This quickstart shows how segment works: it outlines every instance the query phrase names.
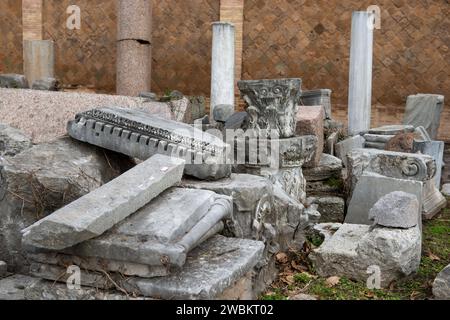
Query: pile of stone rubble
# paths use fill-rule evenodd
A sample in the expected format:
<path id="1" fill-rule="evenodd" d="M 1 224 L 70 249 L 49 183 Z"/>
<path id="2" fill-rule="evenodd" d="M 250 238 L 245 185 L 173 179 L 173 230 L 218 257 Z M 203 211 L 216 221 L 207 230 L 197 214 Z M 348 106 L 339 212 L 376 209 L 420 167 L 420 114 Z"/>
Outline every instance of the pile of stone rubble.
<path id="1" fill-rule="evenodd" d="M 113 107 L 102 104 L 96 109 L 83 109 L 67 123 L 67 131 L 70 136 L 35 145 L 26 135 L 8 126 L 0 126 L 0 136 L 2 140 L 0 184 L 0 257 L 16 275 L 8 274 L 4 262 L 0 266 L 0 297 L 36 299 L 255 299 L 277 276 L 275 257 L 278 252 L 302 247 L 308 230 L 313 227 L 326 241 L 310 255 L 316 269 L 321 276 L 343 276 L 362 281 L 367 280 L 369 268 L 379 267 L 382 286 L 417 271 L 421 257 L 422 219 L 430 219 L 445 206 L 446 201 L 439 191 L 443 143 L 432 141 L 426 126 L 401 125 L 378 128 L 344 139 L 340 138 L 342 125 L 331 119 L 330 90 L 315 90 L 301 94 L 301 79 L 240 81 L 239 87 L 247 106 L 246 112 L 233 113 L 227 105 L 216 107 L 210 124 L 207 116 L 196 121 L 192 101 L 182 96 L 157 106 L 164 116 L 142 107 Z M 435 282 L 435 296 L 443 299 L 448 288 L 448 273 L 445 269 Z M 68 286 L 79 270 L 80 288 L 72 291 Z M 231 139 L 225 134 L 227 129 L 234 129 Z M 256 137 L 254 146 L 249 141 Z"/>

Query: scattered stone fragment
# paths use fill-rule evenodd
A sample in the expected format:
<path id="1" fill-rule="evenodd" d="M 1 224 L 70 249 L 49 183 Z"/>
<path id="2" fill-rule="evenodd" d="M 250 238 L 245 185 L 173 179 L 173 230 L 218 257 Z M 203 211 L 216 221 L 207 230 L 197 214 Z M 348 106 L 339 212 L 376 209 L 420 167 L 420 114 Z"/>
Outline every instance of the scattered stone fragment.
<path id="1" fill-rule="evenodd" d="M 422 217 L 427 220 L 434 218 L 438 214 L 446 207 L 447 201 L 445 197 L 444 197 L 436 186 L 434 180 L 430 180 L 425 182 L 424 186 L 423 195 L 423 210 Z"/>
<path id="2" fill-rule="evenodd" d="M 441 191 L 444 196 L 449 197 L 450 197 L 450 184 L 444 184 L 442 188 L 442 191 Z"/>
<path id="3" fill-rule="evenodd" d="M 418 199 L 415 195 L 406 193 L 401 191 L 395 191 L 384 196 L 377 201 L 369 213 L 369 219 L 374 221 L 375 225 L 386 227 L 408 229 L 414 227 L 420 223 L 421 217 L 421 212 Z"/>
<path id="4" fill-rule="evenodd" d="M 336 154 L 335 149 L 335 147 L 338 142 L 339 137 L 339 133 L 337 132 L 333 132 L 327 137 L 326 142 L 325 149 L 325 153 L 332 155 L 334 155 Z"/>
<path id="5" fill-rule="evenodd" d="M 432 141 L 432 140 L 430 137 L 430 136 L 426 130 L 423 126 L 420 126 L 416 128 L 414 132 L 415 134 L 415 141 L 421 142 Z"/>
<path id="6" fill-rule="evenodd" d="M 305 177 L 308 182 L 313 181 L 319 181 L 328 179 L 332 177 L 340 177 L 343 166 L 341 160 L 335 157 L 328 154 L 322 154 L 320 162 L 318 167 L 305 169 L 303 171 Z"/>
<path id="7" fill-rule="evenodd" d="M 324 110 L 325 111 L 323 115 L 324 119 L 331 119 L 332 117 L 331 97 L 332 91 L 329 89 L 317 89 L 315 90 L 310 90 L 302 91 L 301 96 L 301 101 L 302 105 L 307 106 L 323 106 Z"/>
<path id="8" fill-rule="evenodd" d="M 187 97 L 183 96 L 179 99 L 174 99 L 169 102 L 172 112 L 174 115 L 176 121 L 185 123 L 189 124 L 193 123 L 194 118 L 193 117 L 192 107 L 190 101 Z"/>
<path id="9" fill-rule="evenodd" d="M 370 225 L 344 224 L 317 249 L 313 250 L 310 256 L 315 268 L 320 276 L 325 277 L 338 276 L 366 282 L 370 274 L 367 273 L 370 266 L 379 266 L 381 273 L 381 287 L 387 287 L 393 281 L 410 275 L 418 270 L 421 257 L 421 232 L 419 226 L 408 229 L 376 228 L 370 232 Z"/>
<path id="10" fill-rule="evenodd" d="M 0 278 L 2 278 L 7 275 L 7 266 L 6 262 L 2 261 L 0 261 Z"/>
<path id="11" fill-rule="evenodd" d="M 17 274 L 1 279 L 0 280 L 0 300 L 11 300 L 9 301 L 25 300 L 25 289 L 29 287 L 39 280 L 38 278 L 28 276 L 24 275 Z"/>
<path id="12" fill-rule="evenodd" d="M 366 134 L 363 136 L 367 143 L 368 142 L 376 142 L 385 144 L 386 143 L 393 138 L 394 138 L 394 135 L 390 135 L 372 134 Z"/>
<path id="13" fill-rule="evenodd" d="M 343 167 L 347 167 L 347 156 L 351 151 L 355 149 L 359 149 L 364 147 L 365 140 L 362 136 L 358 135 L 356 135 L 356 136 L 348 138 L 336 144 L 335 148 L 336 150 L 336 156 L 343 161 Z"/>
<path id="14" fill-rule="evenodd" d="M 14 74 L 0 74 L 0 88 L 21 89 L 25 89 L 29 88 L 29 85 L 27 80 L 25 76 L 24 75 Z"/>
<path id="15" fill-rule="evenodd" d="M 0 157 L 10 156 L 14 156 L 27 149 L 33 146 L 32 145 L 31 138 L 27 136 L 19 130 L 3 124 L 0 124 Z"/>
<path id="16" fill-rule="evenodd" d="M 297 120 L 296 135 L 299 136 L 313 135 L 313 136 L 317 137 L 317 144 L 316 151 L 313 156 L 312 159 L 304 164 L 303 167 L 316 167 L 320 162 L 324 147 L 324 131 L 323 120 L 325 116 L 324 114 L 324 110 L 322 106 L 300 106 L 296 116 Z"/>
<path id="17" fill-rule="evenodd" d="M 387 135 L 396 135 L 400 133 L 410 133 L 414 132 L 415 128 L 414 126 L 410 125 L 386 125 L 388 126 L 384 126 L 376 128 L 370 129 L 368 133 L 370 134 Z"/>
<path id="18" fill-rule="evenodd" d="M 184 161 L 160 155 L 156 155 L 113 180 L 34 224 L 23 231 L 23 242 L 28 245 L 43 249 L 58 250 L 67 248 L 89 239 L 99 236 L 119 222 L 149 202 L 163 191 L 180 181 L 184 167 Z"/>
<path id="19" fill-rule="evenodd" d="M 299 294 L 294 296 L 293 296 L 288 299 L 291 300 L 299 300 L 308 301 L 319 300 L 314 296 L 306 294 Z"/>
<path id="20" fill-rule="evenodd" d="M 374 205 L 383 197 L 388 194 L 397 191 L 402 191 L 416 196 L 419 202 L 419 207 L 422 208 L 423 200 L 424 183 L 420 181 L 406 180 L 386 177 L 375 173 L 365 172 L 359 179 L 349 200 L 349 204 L 345 221 L 346 223 L 371 225 L 372 223 L 369 219 L 369 212 Z"/>
<path id="21" fill-rule="evenodd" d="M 54 78 L 41 78 L 43 79 L 36 80 L 33 82 L 32 87 L 33 90 L 54 91 L 58 91 L 59 89 L 59 82 Z"/>
<path id="22" fill-rule="evenodd" d="M 21 271 L 16 269 L 25 265 L 26 261 L 23 256 L 21 241 L 22 237 L 21 230 L 29 226 L 58 209 L 94 190 L 113 179 L 134 165 L 130 159 L 124 156 L 81 143 L 65 136 L 52 142 L 33 146 L 13 157 L 8 157 L 0 160 L 0 259 L 6 261 L 14 271 Z"/>
<path id="23" fill-rule="evenodd" d="M 438 275 L 433 284 L 433 294 L 436 300 L 450 300 L 450 265 L 449 265 L 441 271 Z"/>
<path id="24" fill-rule="evenodd" d="M 320 223 L 329 223 L 333 222 L 338 223 L 343 223 L 345 216 L 345 202 L 342 197 L 328 196 L 321 196 L 317 197 L 313 197 L 309 200 L 313 203 L 318 204 L 318 210 L 321 215 Z"/>
<path id="25" fill-rule="evenodd" d="M 366 140 L 365 144 L 365 148 L 371 148 L 375 149 L 384 150 L 386 146 L 386 144 L 381 142 L 367 142 Z"/>
<path id="26" fill-rule="evenodd" d="M 440 189 L 442 176 L 442 171 L 444 164 L 444 155 L 445 143 L 441 141 L 414 141 L 413 146 L 413 152 L 425 154 L 431 156 L 435 160 L 436 164 L 436 173 L 434 179 L 435 184 L 436 188 Z"/>
<path id="27" fill-rule="evenodd" d="M 225 123 L 234 113 L 234 106 L 232 105 L 218 105 L 214 107 L 213 114 L 214 120 L 218 122 Z"/>
<path id="28" fill-rule="evenodd" d="M 245 112 L 239 112 L 235 113 L 227 119 L 227 120 L 225 124 L 225 129 L 235 130 L 237 129 L 241 129 L 245 127 L 248 120 L 248 116 L 247 112 L 243 111 Z"/>

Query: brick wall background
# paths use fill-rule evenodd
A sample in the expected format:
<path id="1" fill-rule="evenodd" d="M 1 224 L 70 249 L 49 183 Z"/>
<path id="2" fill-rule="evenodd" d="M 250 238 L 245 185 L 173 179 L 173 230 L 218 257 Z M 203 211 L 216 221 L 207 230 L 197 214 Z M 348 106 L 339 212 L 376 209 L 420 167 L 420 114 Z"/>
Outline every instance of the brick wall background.
<path id="1" fill-rule="evenodd" d="M 22 53 L 23 49 L 22 44 L 22 9 L 21 0 L 1 0 L 0 3 L 0 73 L 22 73 L 23 66 L 22 59 Z"/>
<path id="2" fill-rule="evenodd" d="M 444 94 L 450 102 L 450 4 L 447 0 L 245 0 L 244 11 L 243 54 L 242 77 L 248 79 L 279 77 L 303 77 L 304 88 L 329 88 L 333 90 L 334 117 L 346 121 L 351 11 L 364 10 L 375 1 L 382 11 L 382 21 L 381 30 L 375 30 L 373 101 L 373 125 L 401 122 L 407 95 L 420 92 Z M 49 38 L 56 41 L 57 75 L 64 84 L 76 84 L 92 87 L 101 92 L 115 92 L 115 56 L 116 20 L 114 0 L 43 0 L 44 39 Z M 220 19 L 220 0 L 192 0 L 172 1 L 154 1 L 153 26 L 153 58 L 152 89 L 160 94 L 169 89 L 176 89 L 188 94 L 209 95 L 210 80 L 211 22 Z M 1 0 L 0 5 L 0 72 L 21 72 L 22 67 L 21 0 Z M 64 27 L 67 18 L 66 9 L 69 4 L 79 5 L 82 10 L 82 30 L 71 31 Z M 441 137 L 450 140 L 450 108 L 446 107 L 442 120 Z"/>

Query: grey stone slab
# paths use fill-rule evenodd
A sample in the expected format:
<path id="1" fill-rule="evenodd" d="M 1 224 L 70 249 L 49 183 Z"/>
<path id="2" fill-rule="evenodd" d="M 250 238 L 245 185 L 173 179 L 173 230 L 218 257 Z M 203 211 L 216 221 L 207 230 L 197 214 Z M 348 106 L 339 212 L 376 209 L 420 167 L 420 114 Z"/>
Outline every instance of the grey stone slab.
<path id="1" fill-rule="evenodd" d="M 30 87 L 29 86 L 27 79 L 24 75 L 16 74 L 0 74 L 0 88 L 22 89 L 26 89 Z"/>
<path id="2" fill-rule="evenodd" d="M 414 131 L 415 135 L 414 141 L 423 142 L 428 141 L 432 141 L 432 140 L 429 134 L 426 129 L 422 126 L 418 126 Z"/>
<path id="3" fill-rule="evenodd" d="M 318 205 L 318 210 L 321 215 L 320 223 L 343 223 L 345 216 L 345 202 L 342 197 L 328 196 L 316 196 L 308 199 L 311 202 Z"/>
<path id="4" fill-rule="evenodd" d="M 128 262 L 153 266 L 182 267 L 185 262 L 187 253 L 197 245 L 221 220 L 228 218 L 232 211 L 231 198 L 218 195 L 210 191 L 178 188 L 174 188 L 165 192 L 131 216 L 101 236 L 81 243 L 66 252 L 82 257 L 94 257 Z"/>
<path id="5" fill-rule="evenodd" d="M 388 125 L 380 127 L 369 129 L 368 132 L 369 134 L 388 135 L 396 135 L 400 133 L 409 133 L 414 132 L 415 128 L 413 125 Z"/>
<path id="6" fill-rule="evenodd" d="M 122 284 L 128 291 L 136 293 L 143 296 L 166 299 L 186 299 L 190 300 L 195 299 L 213 299 L 220 295 L 225 289 L 232 286 L 255 267 L 261 259 L 264 248 L 263 242 L 257 241 L 233 238 L 227 238 L 220 236 L 216 236 L 198 247 L 189 256 L 185 266 L 180 272 L 167 277 L 152 279 L 129 278 Z"/>
<path id="7" fill-rule="evenodd" d="M 332 90 L 328 89 L 318 89 L 314 90 L 306 90 L 301 93 L 301 104 L 305 106 L 323 106 L 324 110 L 325 110 L 324 119 L 332 119 L 332 113 L 331 98 Z"/>
<path id="8" fill-rule="evenodd" d="M 74 121 L 70 121 L 67 128 L 68 132 L 73 138 L 140 159 L 145 160 L 156 154 L 162 154 L 186 160 L 185 174 L 201 179 L 212 179 L 216 180 L 231 175 L 231 165 L 227 164 L 227 144 L 215 136 L 197 129 L 190 125 L 153 116 L 143 111 L 114 107 L 91 110 L 77 115 Z"/>
<path id="9" fill-rule="evenodd" d="M 181 181 L 185 162 L 179 159 L 160 155 L 157 155 L 138 165 L 115 179 L 30 226 L 23 231 L 23 240 L 25 244 L 45 249 L 56 250 L 64 249 L 100 235 L 128 216 L 135 212 L 156 197 L 163 191 Z"/>
<path id="10" fill-rule="evenodd" d="M 423 218 L 428 220 L 432 218 L 441 212 L 441 210 L 445 208 L 447 204 L 447 200 L 436 187 L 434 181 L 430 180 L 424 184 L 423 199 Z"/>
<path id="11" fill-rule="evenodd" d="M 442 170 L 444 165 L 444 153 L 445 143 L 441 141 L 426 141 L 420 142 L 414 140 L 413 151 L 417 153 L 418 152 L 431 156 L 435 160 L 436 164 L 436 174 L 433 179 L 437 188 L 440 189 L 441 185 L 442 174 Z"/>
<path id="12" fill-rule="evenodd" d="M 366 140 L 365 144 L 365 148 L 370 148 L 375 149 L 384 150 L 386 146 L 386 144 L 381 142 L 367 142 Z"/>
<path id="13" fill-rule="evenodd" d="M 419 224 L 421 219 L 421 210 L 417 196 L 400 191 L 396 191 L 388 194 L 379 199 L 370 210 L 369 215 L 369 219 L 374 221 L 374 224 L 385 227 L 409 229 Z"/>
<path id="14" fill-rule="evenodd" d="M 30 137 L 29 137 L 19 130 L 9 126 L 0 123 L 0 157 L 9 156 L 14 156 L 23 151 L 27 149 L 32 147 L 32 142 Z"/>
<path id="15" fill-rule="evenodd" d="M 415 127 L 422 126 L 426 129 L 432 139 L 436 139 L 440 125 L 441 115 L 444 105 L 444 96 L 432 94 L 418 94 L 416 95 L 412 95 L 408 97 L 405 112 L 403 123 L 405 124 L 412 125 Z"/>
<path id="16" fill-rule="evenodd" d="M 440 272 L 436 278 L 433 284 L 433 294 L 436 300 L 450 300 L 450 265 L 449 265 Z"/>
<path id="17" fill-rule="evenodd" d="M 9 276 L 0 280 L 0 301 L 3 300 L 15 301 L 20 300 L 25 300 L 25 289 L 40 280 L 34 277 L 23 275 L 17 274 L 15 275 Z"/>
<path id="18" fill-rule="evenodd" d="M 421 257 L 421 230 L 417 227 L 408 229 L 376 228 L 371 231 L 370 226 L 354 224 L 344 224 L 317 249 L 309 255 L 319 275 L 323 277 L 338 276 L 366 282 L 369 276 L 368 271 L 369 266 L 379 266 L 381 273 L 381 287 L 387 287 L 394 280 L 398 280 L 412 274 L 418 270 Z"/>
<path id="19" fill-rule="evenodd" d="M 59 87 L 59 82 L 54 78 L 44 78 L 36 80 L 35 80 L 32 85 L 32 89 L 34 90 L 53 91 L 58 91 Z"/>
<path id="20" fill-rule="evenodd" d="M 415 195 L 419 201 L 421 207 L 423 203 L 423 195 L 424 183 L 420 181 L 406 180 L 386 177 L 373 173 L 367 172 L 360 177 L 357 183 L 352 196 L 349 202 L 345 223 L 354 224 L 360 224 L 371 225 L 372 223 L 369 218 L 369 213 L 372 207 L 384 196 L 392 192 L 401 191 Z"/>
<path id="21" fill-rule="evenodd" d="M 343 166 L 342 161 L 338 158 L 328 154 L 323 153 L 318 167 L 305 169 L 304 168 L 303 173 L 305 177 L 308 182 L 326 180 L 332 177 L 340 177 Z"/>
<path id="22" fill-rule="evenodd" d="M 233 115 L 235 111 L 234 109 L 234 105 L 216 105 L 214 108 L 213 112 L 214 120 L 218 122 L 226 123 L 227 120 Z"/>
<path id="23" fill-rule="evenodd" d="M 227 120 L 225 124 L 225 129 L 234 130 L 243 128 L 248 120 L 248 116 L 247 112 L 243 111 L 245 112 L 239 112 L 235 113 L 227 119 Z"/>
<path id="24" fill-rule="evenodd" d="M 345 167 L 347 167 L 347 156 L 352 150 L 362 148 L 364 147 L 365 139 L 361 136 L 359 135 L 355 135 L 357 136 L 350 137 L 340 142 L 335 145 L 336 152 L 335 152 L 337 157 L 342 160 L 344 168 Z"/>
<path id="25" fill-rule="evenodd" d="M 68 137 L 64 137 L 48 143 L 44 143 L 31 147 L 12 157 L 3 157 L 0 161 L 0 259 L 6 261 L 14 272 L 25 272 L 26 262 L 22 246 L 22 230 L 48 215 L 83 196 L 110 181 L 135 164 L 128 157 L 79 142 Z"/>

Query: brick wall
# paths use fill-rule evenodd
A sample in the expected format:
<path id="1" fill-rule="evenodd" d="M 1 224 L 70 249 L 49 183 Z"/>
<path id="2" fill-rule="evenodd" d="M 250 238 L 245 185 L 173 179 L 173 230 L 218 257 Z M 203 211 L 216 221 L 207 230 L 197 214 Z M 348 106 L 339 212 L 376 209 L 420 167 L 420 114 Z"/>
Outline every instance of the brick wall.
<path id="1" fill-rule="evenodd" d="M 22 9 L 21 0 L 1 0 L 0 3 L 0 73 L 22 73 L 23 64 L 22 61 Z"/>

